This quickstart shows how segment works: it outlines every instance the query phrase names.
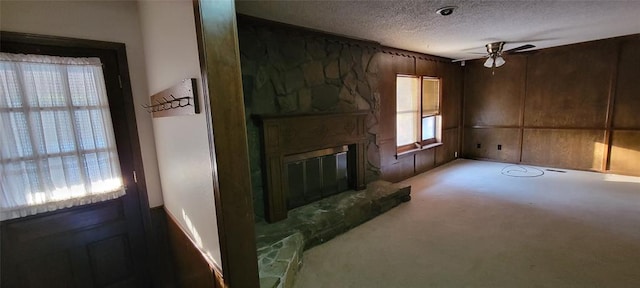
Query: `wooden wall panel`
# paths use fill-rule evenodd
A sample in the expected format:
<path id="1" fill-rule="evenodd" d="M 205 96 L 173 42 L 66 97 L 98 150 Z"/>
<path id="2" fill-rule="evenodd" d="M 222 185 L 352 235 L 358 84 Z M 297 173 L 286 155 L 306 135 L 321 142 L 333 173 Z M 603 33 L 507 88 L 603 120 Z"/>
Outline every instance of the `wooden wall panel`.
<path id="1" fill-rule="evenodd" d="M 602 166 L 603 154 L 605 149 L 604 140 L 605 130 L 579 130 L 557 129 L 525 129 L 523 136 L 522 162 L 546 166 L 587 170 L 600 170 Z"/>
<path id="2" fill-rule="evenodd" d="M 381 104 L 380 109 L 379 129 L 377 137 L 379 142 L 395 138 L 395 110 L 396 104 L 394 100 L 395 90 L 395 75 L 393 61 L 393 57 L 387 54 L 379 53 L 374 57 L 378 58 L 378 67 L 380 99 Z M 380 158 L 385 158 L 382 154 Z M 381 153 L 383 153 L 381 148 Z"/>
<path id="3" fill-rule="evenodd" d="M 638 175 L 640 172 L 640 131 L 614 131 L 612 137 L 612 142 L 609 168 L 612 172 L 633 175 Z"/>
<path id="4" fill-rule="evenodd" d="M 416 74 L 415 58 L 407 57 L 403 56 L 386 54 L 386 55 L 390 55 L 386 57 L 391 57 L 391 61 L 393 64 L 393 72 L 399 74 Z"/>
<path id="5" fill-rule="evenodd" d="M 640 131 L 640 117 L 636 116 L 640 106 L 640 34 L 540 50 L 515 56 L 509 55 L 505 57 L 507 63 L 496 70 L 496 77 L 508 77 L 500 73 L 508 73 L 510 78 L 503 78 L 504 87 L 496 87 L 490 75 L 491 70 L 483 67 L 481 61 L 471 61 L 465 68 L 464 109 L 464 130 L 463 148 L 465 157 L 480 158 L 502 161 L 506 158 L 489 151 L 478 150 L 475 146 L 479 141 L 487 141 L 493 144 L 503 140 L 504 134 L 492 131 L 498 128 L 515 128 L 519 133 L 510 134 L 521 147 L 517 151 L 522 155 L 519 160 L 524 163 L 575 169 L 606 171 L 609 165 L 612 172 L 621 171 L 626 174 L 640 175 L 640 171 L 634 164 L 635 150 L 622 147 L 638 145 L 639 140 L 631 135 Z M 519 106 L 514 99 L 500 97 L 521 86 L 524 94 Z M 630 132 L 615 132 L 616 136 L 611 132 L 616 129 Z M 509 65 L 521 59 L 521 64 Z M 515 115 L 520 115 L 520 121 L 515 121 Z M 525 81 L 518 80 L 523 74 Z M 471 128 L 485 128 L 485 131 Z M 608 147 L 611 141 L 617 142 Z"/>
<path id="6" fill-rule="evenodd" d="M 615 45 L 609 41 L 600 41 L 584 44 L 548 49 L 529 56 L 527 72 L 527 93 L 525 103 L 525 126 L 546 127 L 576 127 L 605 128 L 606 120 L 610 76 L 616 57 Z"/>
<path id="7" fill-rule="evenodd" d="M 209 263 L 204 257 L 201 252 L 194 244 L 173 218 L 171 214 L 167 213 L 167 229 L 171 251 L 173 258 L 173 265 L 178 284 L 178 287 L 225 287 L 222 279 L 220 273 L 216 273 Z"/>
<path id="8" fill-rule="evenodd" d="M 455 63 L 448 65 L 442 65 L 440 70 L 442 74 L 443 80 L 441 111 L 442 115 L 442 129 L 457 128 L 460 124 L 462 93 L 462 67 Z"/>
<path id="9" fill-rule="evenodd" d="M 413 155 L 406 155 L 403 157 L 399 157 L 398 161 L 394 163 L 382 167 L 382 179 L 387 181 L 394 182 L 398 182 L 411 177 L 414 176 L 415 168 L 415 159 Z"/>
<path id="10" fill-rule="evenodd" d="M 621 42 L 620 58 L 618 63 L 617 83 L 615 99 L 613 125 L 617 128 L 633 128 L 640 129 L 640 117 L 638 117 L 638 109 L 640 106 L 640 52 L 640 35 L 627 41 Z"/>
<path id="11" fill-rule="evenodd" d="M 431 169 L 436 166 L 435 159 L 435 149 L 427 149 L 429 150 L 425 150 L 417 152 L 416 151 L 415 158 L 415 174 L 417 174 L 425 172 Z"/>
<path id="12" fill-rule="evenodd" d="M 483 61 L 469 61 L 465 67 L 464 91 L 465 95 L 465 125 L 470 126 L 480 125 L 514 126 L 519 125 L 521 100 L 524 96 L 525 88 L 526 56 L 510 56 L 506 58 L 507 63 L 503 66 L 493 70 L 494 76 L 491 69 L 488 69 L 483 66 Z"/>
<path id="13" fill-rule="evenodd" d="M 388 166 L 396 162 L 397 162 L 396 155 L 396 143 L 395 139 L 386 139 L 388 140 L 384 140 L 380 141 L 380 145 L 379 147 L 381 159 L 381 166 Z"/>
<path id="14" fill-rule="evenodd" d="M 464 156 L 468 158 L 483 159 L 491 159 L 501 161 L 514 163 L 519 162 L 519 129 L 515 128 L 486 128 L 482 129 L 466 128 L 464 134 Z M 498 150 L 498 145 L 502 145 L 502 150 Z M 476 147 L 480 143 L 480 148 Z"/>
<path id="15" fill-rule="evenodd" d="M 443 145 L 435 148 L 435 161 L 436 165 L 441 165 L 450 161 L 454 160 L 457 152 L 459 153 L 459 128 L 454 128 L 452 129 L 447 129 L 442 132 L 442 138 Z"/>
<path id="16" fill-rule="evenodd" d="M 168 226 L 166 214 L 163 206 L 159 206 L 150 209 L 153 236 L 155 239 L 155 252 L 152 256 L 154 257 L 152 269 L 153 269 L 153 287 L 164 288 L 176 287 L 176 283 L 173 264 L 173 260 L 171 254 L 171 249 L 168 234 Z"/>
<path id="17" fill-rule="evenodd" d="M 437 77 L 441 76 L 441 68 L 447 65 L 436 62 L 432 60 L 416 59 L 416 68 L 415 66 L 416 75 L 424 76 Z"/>

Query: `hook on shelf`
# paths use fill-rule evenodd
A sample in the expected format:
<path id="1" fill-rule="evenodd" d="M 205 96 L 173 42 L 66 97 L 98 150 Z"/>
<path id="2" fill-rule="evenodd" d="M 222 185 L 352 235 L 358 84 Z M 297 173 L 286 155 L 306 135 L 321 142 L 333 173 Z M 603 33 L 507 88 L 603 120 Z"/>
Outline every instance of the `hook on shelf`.
<path id="1" fill-rule="evenodd" d="M 192 101 L 194 97 L 181 97 L 177 98 L 172 94 L 170 94 L 171 99 L 166 99 L 166 97 L 162 97 L 162 100 L 153 100 L 157 104 L 145 105 L 141 106 L 149 113 L 164 111 L 168 110 L 181 108 L 189 106 L 193 106 Z"/>

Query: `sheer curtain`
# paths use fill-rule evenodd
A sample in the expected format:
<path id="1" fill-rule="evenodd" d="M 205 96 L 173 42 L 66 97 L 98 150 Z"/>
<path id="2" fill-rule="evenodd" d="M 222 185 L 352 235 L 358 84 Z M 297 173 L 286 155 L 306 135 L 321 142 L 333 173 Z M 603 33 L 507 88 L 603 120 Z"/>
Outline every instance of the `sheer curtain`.
<path id="1" fill-rule="evenodd" d="M 101 63 L 98 58 L 76 58 L 0 53 L 0 221 L 119 197 L 125 194 L 110 115 Z"/>

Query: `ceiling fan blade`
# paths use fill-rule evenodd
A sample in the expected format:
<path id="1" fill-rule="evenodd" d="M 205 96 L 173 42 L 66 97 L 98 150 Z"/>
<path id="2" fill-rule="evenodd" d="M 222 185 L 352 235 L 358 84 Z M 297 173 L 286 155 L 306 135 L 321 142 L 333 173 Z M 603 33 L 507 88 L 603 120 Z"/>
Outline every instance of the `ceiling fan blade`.
<path id="1" fill-rule="evenodd" d="M 473 60 L 480 59 L 488 57 L 489 56 L 485 54 L 487 53 L 483 53 L 484 55 L 485 56 L 475 57 L 466 58 L 456 59 L 452 60 L 453 63 L 458 62 L 464 61 L 468 61 Z"/>
<path id="2" fill-rule="evenodd" d="M 530 44 L 525 44 L 527 45 L 523 45 L 518 47 L 516 47 L 502 52 L 505 53 L 512 53 L 517 52 L 523 50 L 534 48 L 537 46 Z"/>

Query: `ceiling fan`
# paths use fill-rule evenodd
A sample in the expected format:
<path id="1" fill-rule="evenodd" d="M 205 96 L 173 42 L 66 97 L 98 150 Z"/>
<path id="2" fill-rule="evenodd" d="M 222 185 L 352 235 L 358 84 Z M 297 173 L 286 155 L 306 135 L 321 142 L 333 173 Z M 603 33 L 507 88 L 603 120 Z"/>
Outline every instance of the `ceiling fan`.
<path id="1" fill-rule="evenodd" d="M 503 51 L 504 45 L 508 42 L 501 41 L 497 42 L 489 43 L 485 45 L 487 53 L 484 57 L 488 57 L 484 63 L 484 66 L 488 68 L 494 68 L 499 67 L 505 64 L 506 62 L 502 56 L 504 54 L 509 54 L 537 47 L 531 44 L 527 44 Z M 467 59 L 462 59 L 454 60 L 453 62 L 463 61 L 468 60 L 477 59 L 475 58 L 471 58 Z"/>
<path id="2" fill-rule="evenodd" d="M 508 54 L 513 53 L 524 50 L 535 48 L 535 46 L 531 44 L 527 44 L 504 51 L 503 49 L 505 42 L 494 42 L 485 45 L 488 54 L 487 59 L 484 64 L 485 67 L 490 68 L 500 67 L 507 62 L 502 58 L 502 54 Z"/>

